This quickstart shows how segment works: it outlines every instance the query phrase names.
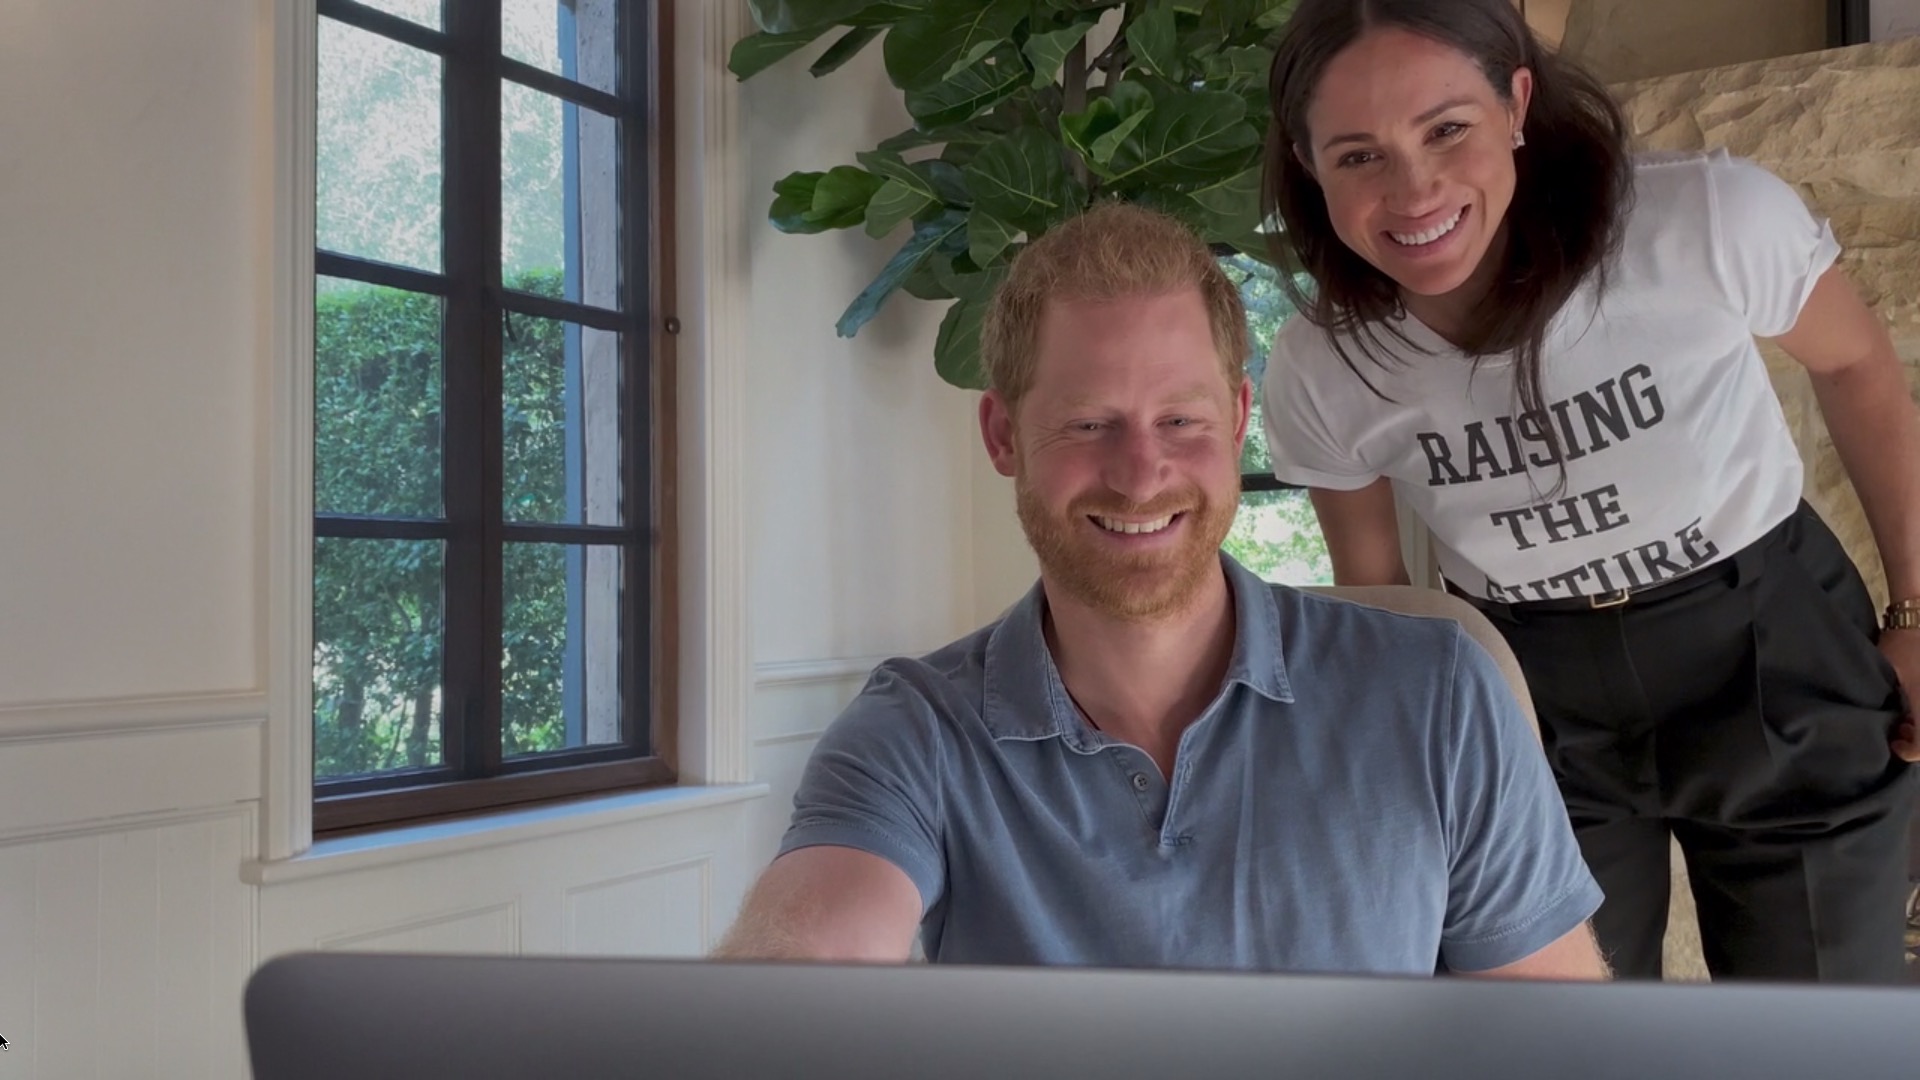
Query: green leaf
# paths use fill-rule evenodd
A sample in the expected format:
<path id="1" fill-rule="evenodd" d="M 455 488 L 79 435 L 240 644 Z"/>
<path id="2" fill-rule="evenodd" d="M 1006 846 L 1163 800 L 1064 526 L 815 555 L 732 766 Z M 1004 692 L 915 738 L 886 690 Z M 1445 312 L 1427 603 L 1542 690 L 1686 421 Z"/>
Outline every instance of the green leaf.
<path id="1" fill-rule="evenodd" d="M 889 177 L 867 204 L 865 230 L 870 237 L 879 238 L 892 231 L 898 224 L 911 218 L 937 203 L 930 193 L 930 188 L 922 189 Z"/>
<path id="2" fill-rule="evenodd" d="M 1209 52 L 1227 45 L 1246 31 L 1270 0 L 1210 0 L 1201 10 L 1197 31 L 1190 43 L 1196 53 Z"/>
<path id="3" fill-rule="evenodd" d="M 1008 266 L 1002 265 L 986 270 L 960 268 L 955 260 L 930 260 L 943 286 L 950 296 L 984 302 L 989 299 L 1008 271 Z"/>
<path id="4" fill-rule="evenodd" d="M 1038 233 L 1082 209 L 1087 193 L 1068 175 L 1064 160 L 1064 147 L 1038 127 L 1025 127 L 984 148 L 962 172 L 975 199 L 976 208 L 1028 232 Z"/>
<path id="5" fill-rule="evenodd" d="M 1291 17 L 1298 0 L 1257 0 L 1261 10 L 1254 20 L 1254 26 L 1260 30 L 1271 31 L 1282 29 Z"/>
<path id="6" fill-rule="evenodd" d="M 1278 272 L 1285 272 L 1273 254 L 1268 236 L 1260 233 L 1251 233 L 1225 241 L 1242 254 L 1259 262 Z"/>
<path id="7" fill-rule="evenodd" d="M 740 80 L 748 79 L 809 44 L 824 33 L 824 28 L 781 34 L 754 33 L 736 42 L 729 55 L 728 68 Z"/>
<path id="8" fill-rule="evenodd" d="M 1103 96 L 1095 99 L 1080 113 L 1062 115 L 1059 122 L 1063 140 L 1085 160 L 1104 164 L 1111 158 L 1115 139 L 1102 139 L 1124 126 L 1129 133 L 1153 107 L 1153 95 L 1137 82 L 1121 81 Z"/>
<path id="9" fill-rule="evenodd" d="M 890 80 L 903 91 L 927 90 L 971 67 L 1008 40 L 1029 11 L 1029 0 L 934 0 L 930 6 L 899 21 L 888 34 L 884 46 L 885 62 Z"/>
<path id="10" fill-rule="evenodd" d="M 861 151 L 855 155 L 860 165 L 873 174 L 887 180 L 896 180 L 909 187 L 923 191 L 928 198 L 936 197 L 931 183 L 901 158 L 899 154 L 883 150 Z"/>
<path id="11" fill-rule="evenodd" d="M 964 122 L 1015 93 L 1027 82 L 1028 72 L 1024 62 L 1017 50 L 1007 47 L 996 52 L 953 77 L 924 90 L 910 90 L 905 95 L 905 103 L 909 112 L 923 129 L 933 129 Z"/>
<path id="12" fill-rule="evenodd" d="M 957 245 L 964 250 L 964 234 L 967 220 L 965 212 L 950 210 L 935 219 L 918 225 L 912 236 L 883 268 L 880 273 L 848 307 L 835 326 L 839 337 L 851 338 L 878 313 L 881 306 L 917 267 L 937 250 Z"/>
<path id="13" fill-rule="evenodd" d="M 809 218 L 818 181 L 826 174 L 819 172 L 794 172 L 776 182 L 774 186 L 776 197 L 769 211 L 770 222 L 781 232 L 796 234 L 807 234 L 825 231 L 827 226 L 817 224 Z"/>
<path id="14" fill-rule="evenodd" d="M 860 223 L 864 217 L 868 203 L 884 182 L 861 169 L 850 166 L 837 166 L 825 173 L 815 187 L 809 218 L 829 228 L 841 228 Z"/>
<path id="15" fill-rule="evenodd" d="M 854 14 L 840 20 L 842 24 L 852 27 L 876 27 L 884 30 L 907 16 L 925 8 L 929 0 L 898 0 L 897 2 L 873 3 Z"/>
<path id="16" fill-rule="evenodd" d="M 1128 44 L 1137 60 L 1153 73 L 1169 79 L 1177 78 L 1181 66 L 1176 41 L 1175 12 L 1172 0 L 1151 0 L 1148 6 L 1128 26 L 1126 36 Z"/>
<path id="17" fill-rule="evenodd" d="M 984 317 L 994 292 L 1005 278 L 1008 268 L 1003 264 L 987 270 L 968 273 L 958 272 L 949 265 L 939 265 L 941 281 L 949 295 L 958 299 L 943 318 L 935 343 L 935 369 L 945 381 L 960 388 L 977 390 L 986 389 L 986 375 L 980 356 L 980 335 Z"/>
<path id="18" fill-rule="evenodd" d="M 881 34 L 879 27 L 851 28 L 826 49 L 809 68 L 810 74 L 817 78 L 833 72 L 850 60 Z"/>
<path id="19" fill-rule="evenodd" d="M 1256 166 L 1204 186 L 1186 191 L 1152 186 L 1136 191 L 1129 196 L 1133 201 L 1177 216 L 1187 223 L 1208 243 L 1235 243 L 1255 234 L 1260 222 L 1259 190 L 1261 170 Z"/>
<path id="20" fill-rule="evenodd" d="M 976 205 L 970 210 L 968 218 L 969 257 L 976 265 L 985 266 L 992 264 L 1017 237 L 1019 230 L 1005 221 L 984 210 L 981 205 Z"/>
<path id="21" fill-rule="evenodd" d="M 971 206 L 974 198 L 962 169 L 944 160 L 935 159 L 913 163 L 912 168 L 932 185 L 939 199 L 945 204 L 960 207 Z"/>
<path id="22" fill-rule="evenodd" d="M 1259 47 L 1245 46 L 1229 48 L 1206 57 L 1201 66 L 1201 75 L 1209 89 L 1240 91 L 1255 86 L 1264 95 L 1272 62 L 1272 50 Z"/>
<path id="23" fill-rule="evenodd" d="M 770 33 L 787 33 L 810 29 L 821 29 L 844 20 L 873 5 L 874 0 L 747 0 L 758 29 Z"/>
<path id="24" fill-rule="evenodd" d="M 1095 162 L 1094 169 L 1113 185 L 1124 182 L 1178 184 L 1216 180 L 1223 168 L 1236 172 L 1257 155 L 1261 134 L 1245 122 L 1246 104 L 1237 94 L 1221 91 L 1192 92 L 1179 89 L 1158 98 L 1147 120 L 1120 142 L 1106 163 Z"/>
<path id="25" fill-rule="evenodd" d="M 1153 113 L 1150 105 L 1148 108 L 1130 115 L 1121 121 L 1119 125 L 1094 140 L 1091 147 L 1091 162 L 1099 166 L 1108 166 L 1120 145 Z"/>
<path id="26" fill-rule="evenodd" d="M 949 308 L 940 325 L 935 342 L 935 369 L 942 379 L 955 387 L 970 390 L 986 390 L 988 381 L 980 353 L 981 331 L 988 304 L 982 300 L 958 299 Z"/>
<path id="27" fill-rule="evenodd" d="M 958 295 L 945 284 L 945 278 L 953 275 L 951 257 L 936 253 L 921 264 L 902 282 L 901 290 L 920 300 L 933 301 L 952 300 Z"/>
<path id="28" fill-rule="evenodd" d="M 1094 24 L 1090 22 L 1083 22 L 1065 29 L 1031 35 L 1023 49 L 1033 70 L 1033 86 L 1038 87 L 1054 82 L 1059 76 L 1066 57 L 1076 44 L 1083 40 Z"/>
<path id="29" fill-rule="evenodd" d="M 887 196 L 889 200 L 905 203 L 909 194 L 918 197 L 918 204 L 908 216 L 924 216 L 924 211 L 946 205 L 966 208 L 973 200 L 965 180 L 958 169 L 949 163 L 936 159 L 907 163 L 898 154 L 880 150 L 856 153 L 856 158 L 867 170 L 904 190 Z M 875 202 L 882 197 L 876 194 Z"/>
<path id="30" fill-rule="evenodd" d="M 925 131 L 915 127 L 882 140 L 876 148 L 884 151 L 899 152 L 934 145 L 984 145 L 999 137 L 994 133 L 971 124 L 961 124 Z"/>
<path id="31" fill-rule="evenodd" d="M 1262 170 L 1258 165 L 1189 192 L 1188 196 L 1206 216 L 1204 232 L 1209 241 L 1224 241 L 1253 232 L 1258 226 L 1261 218 L 1260 197 Z"/>

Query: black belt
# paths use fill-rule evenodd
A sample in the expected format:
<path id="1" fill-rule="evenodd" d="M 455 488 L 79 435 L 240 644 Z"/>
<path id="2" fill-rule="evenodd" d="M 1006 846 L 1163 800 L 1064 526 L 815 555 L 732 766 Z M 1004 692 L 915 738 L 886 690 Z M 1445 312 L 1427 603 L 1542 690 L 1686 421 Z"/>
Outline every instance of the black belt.
<path id="1" fill-rule="evenodd" d="M 1497 601 L 1471 595 L 1451 582 L 1446 583 L 1448 591 L 1465 600 L 1486 614 L 1511 620 L 1535 614 L 1562 614 L 1617 610 L 1633 605 L 1646 605 L 1716 583 L 1736 584 L 1756 576 L 1763 567 L 1768 549 L 1787 530 L 1796 515 L 1791 515 L 1759 539 L 1727 557 L 1670 580 L 1656 584 L 1598 594 L 1530 601 Z M 1802 503 L 1801 512 L 1812 512 Z"/>

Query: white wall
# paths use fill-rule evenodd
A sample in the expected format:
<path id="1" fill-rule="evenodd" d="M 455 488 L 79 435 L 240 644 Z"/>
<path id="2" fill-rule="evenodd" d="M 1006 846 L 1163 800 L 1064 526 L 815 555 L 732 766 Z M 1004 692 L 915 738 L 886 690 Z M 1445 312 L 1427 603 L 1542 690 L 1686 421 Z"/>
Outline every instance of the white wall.
<path id="1" fill-rule="evenodd" d="M 0 416 L 0 554 L 0 703 L 240 691 L 256 687 L 254 394 L 262 320 L 255 290 L 257 223 L 252 214 L 261 163 L 252 141 L 262 70 L 251 19 L 232 17 L 233 3 L 0 4 L 0 148 Z"/>
<path id="2" fill-rule="evenodd" d="M 756 469 L 751 505 L 756 654 L 761 675 L 755 715 L 755 776 L 773 784 L 774 796 L 756 812 L 755 842 L 770 847 L 784 826 L 793 784 L 817 733 L 860 684 L 875 655 L 930 650 L 966 632 L 1012 601 L 1032 578 L 1027 570 L 1009 592 L 1002 567 L 1027 551 L 1012 518 L 1010 486 L 991 474 L 976 431 L 976 394 L 945 385 L 932 368 L 933 342 L 943 306 L 899 294 L 853 340 L 838 339 L 833 326 L 841 313 L 906 238 L 907 227 L 877 242 L 858 229 L 810 236 L 785 236 L 762 224 L 752 233 L 753 297 L 749 352 L 754 393 L 750 446 Z M 853 154 L 910 125 L 898 94 L 886 83 L 878 43 L 840 71 L 818 80 L 806 72 L 819 46 L 744 84 L 751 212 L 763 217 L 775 181 L 795 169 L 818 170 L 853 162 Z M 982 470 L 1005 491 L 1005 512 L 994 502 L 995 484 L 974 482 Z"/>
<path id="3" fill-rule="evenodd" d="M 257 961 L 290 948 L 385 947 L 698 954 L 720 933 L 783 828 L 792 783 L 816 735 L 855 690 L 874 656 L 927 649 L 961 634 L 1017 596 L 1031 574 L 1005 485 L 979 460 L 971 395 L 940 384 L 929 360 L 938 310 L 904 297 L 850 343 L 834 337 L 833 320 L 891 252 L 860 234 L 781 237 L 763 223 L 773 178 L 840 162 L 905 124 L 874 54 L 817 84 L 797 59 L 741 88 L 746 320 L 750 643 L 758 676 L 751 701 L 752 771 L 773 790 L 763 799 L 649 816 L 624 813 L 533 829 L 528 838 L 341 870 L 352 859 L 242 877 L 262 846 L 268 531 L 273 248 L 275 0 L 0 4 L 0 497 L 0 981 L 0 1030 L 11 1042 L 6 1077 L 244 1075 L 239 990 Z M 700 38 L 717 24 L 705 4 L 685 4 L 676 56 L 680 84 L 696 83 L 724 49 Z"/>

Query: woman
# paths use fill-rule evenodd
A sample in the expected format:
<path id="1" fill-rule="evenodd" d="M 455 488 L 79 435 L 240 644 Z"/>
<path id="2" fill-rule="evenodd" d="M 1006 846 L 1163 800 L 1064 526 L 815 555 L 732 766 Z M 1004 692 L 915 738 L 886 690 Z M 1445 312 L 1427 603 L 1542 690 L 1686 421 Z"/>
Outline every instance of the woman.
<path id="1" fill-rule="evenodd" d="M 1608 895 L 1595 927 L 1618 975 L 1658 978 L 1668 899 L 1669 833 L 1685 849 L 1709 967 L 1716 977 L 1899 981 L 1911 773 L 1920 745 L 1899 688 L 1920 681 L 1920 425 L 1887 333 L 1834 266 L 1839 246 L 1787 185 L 1754 164 L 1716 153 L 1633 159 L 1620 111 L 1597 82 L 1541 47 L 1508 0 L 1300 0 L 1270 74 L 1275 121 L 1267 162 L 1267 206 L 1284 223 L 1279 248 L 1314 282 L 1275 344 L 1262 392 L 1276 476 L 1309 487 L 1341 584 L 1404 583 L 1395 494 L 1428 524 L 1448 586 L 1486 610 L 1514 647 L 1537 702 L 1545 746 L 1588 861 Z M 1893 598 L 1882 633 L 1855 567 L 1801 496 L 1802 468 L 1753 339 L 1769 336 L 1805 367 L 1875 533 Z"/>

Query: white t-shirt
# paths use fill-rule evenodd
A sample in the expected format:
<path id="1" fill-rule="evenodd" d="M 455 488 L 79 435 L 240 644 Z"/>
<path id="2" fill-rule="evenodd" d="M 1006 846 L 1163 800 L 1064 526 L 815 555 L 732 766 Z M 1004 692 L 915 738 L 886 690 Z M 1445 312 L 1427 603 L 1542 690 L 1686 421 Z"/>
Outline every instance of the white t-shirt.
<path id="1" fill-rule="evenodd" d="M 1357 489 L 1385 475 L 1431 529 L 1445 577 L 1472 595 L 1514 602 L 1602 594 L 1667 581 L 1734 553 L 1792 514 L 1802 494 L 1802 466 L 1754 340 L 1791 330 L 1817 280 L 1839 255 L 1839 244 L 1787 184 L 1752 162 L 1717 153 L 1641 157 L 1620 263 L 1603 296 L 1590 283 L 1576 292 L 1548 329 L 1542 394 L 1567 456 L 1564 488 L 1537 424 L 1519 422 L 1510 356 L 1486 357 L 1478 367 L 1414 317 L 1397 324 L 1426 354 L 1379 335 L 1392 356 L 1381 366 L 1350 344 L 1347 351 L 1385 400 L 1344 364 L 1321 329 L 1296 316 L 1278 334 L 1263 385 L 1265 424 L 1277 478 L 1319 488 Z"/>

